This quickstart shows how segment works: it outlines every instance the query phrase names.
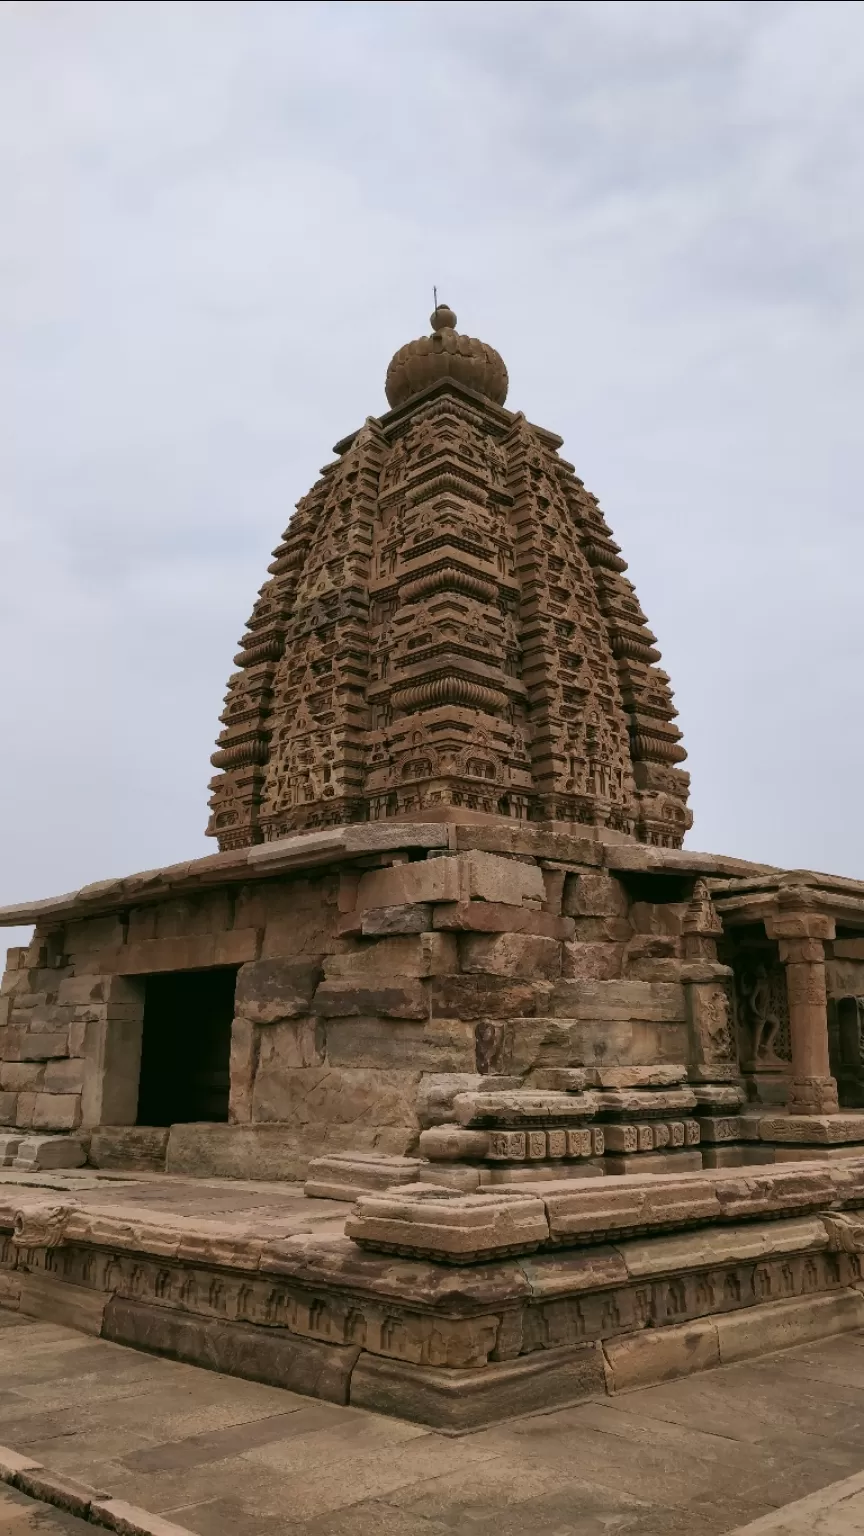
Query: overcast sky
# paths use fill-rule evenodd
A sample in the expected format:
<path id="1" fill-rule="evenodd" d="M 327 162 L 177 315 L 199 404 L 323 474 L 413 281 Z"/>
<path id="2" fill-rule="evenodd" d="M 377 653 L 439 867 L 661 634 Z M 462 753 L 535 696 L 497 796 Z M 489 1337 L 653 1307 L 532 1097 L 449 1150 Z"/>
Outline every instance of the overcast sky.
<path id="1" fill-rule="evenodd" d="M 864 369 L 864 5 L 857 3 L 649 3 L 212 3 L 25 3 L 0 5 L 0 700 L 0 902 L 49 895 L 90 881 L 216 850 L 204 836 L 209 758 L 236 643 L 288 516 L 339 438 L 384 408 L 383 375 L 395 347 L 427 330 L 433 283 L 467 330 L 501 350 L 511 374 L 509 405 L 565 436 L 565 453 L 603 504 L 671 673 L 693 777 L 691 846 L 864 877 L 861 781 L 864 535 L 861 440 Z"/>

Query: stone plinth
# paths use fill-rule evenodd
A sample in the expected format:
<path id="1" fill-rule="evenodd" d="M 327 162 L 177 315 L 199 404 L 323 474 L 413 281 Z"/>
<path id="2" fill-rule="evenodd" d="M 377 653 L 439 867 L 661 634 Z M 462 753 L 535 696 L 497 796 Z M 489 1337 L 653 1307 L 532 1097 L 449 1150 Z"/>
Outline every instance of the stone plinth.
<path id="1" fill-rule="evenodd" d="M 112 1340 L 342 1404 L 347 1402 L 445 1429 L 459 1429 L 662 1380 L 863 1325 L 864 1160 L 843 1160 L 758 1171 L 544 1183 L 469 1197 L 415 1187 L 362 1197 L 348 1223 L 363 1247 L 341 1234 L 345 1208 L 263 1185 L 241 1190 L 209 1183 L 204 1201 L 178 1179 L 119 1186 L 81 1177 L 74 1194 L 5 1185 L 0 1190 L 0 1296 L 2 1304 Z"/>

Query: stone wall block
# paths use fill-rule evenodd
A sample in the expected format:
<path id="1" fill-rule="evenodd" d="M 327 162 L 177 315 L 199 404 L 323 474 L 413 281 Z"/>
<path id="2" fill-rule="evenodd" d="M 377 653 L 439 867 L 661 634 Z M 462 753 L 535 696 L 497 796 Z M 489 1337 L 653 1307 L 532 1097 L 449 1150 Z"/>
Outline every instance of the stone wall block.
<path id="1" fill-rule="evenodd" d="M 529 1016 L 535 1013 L 546 1013 L 554 983 L 486 974 L 438 975 L 427 982 L 432 1017 L 452 1017 L 472 1020 L 490 1018 L 499 1020 L 515 1016 Z"/>
<path id="2" fill-rule="evenodd" d="M 453 972 L 458 969 L 459 955 L 457 940 L 454 935 L 440 932 L 426 932 L 415 935 L 393 937 L 358 943 L 356 947 L 342 953 L 328 956 L 324 962 L 324 974 L 327 979 L 352 978 L 389 978 L 422 977 Z"/>
<path id="3" fill-rule="evenodd" d="M 85 1064 L 81 1059 L 67 1059 L 48 1061 L 45 1068 L 43 1083 L 45 1092 L 51 1094 L 80 1094 L 83 1088 Z"/>
<path id="4" fill-rule="evenodd" d="M 631 905 L 628 916 L 635 933 L 643 937 L 679 937 L 682 933 L 688 910 L 687 903 L 655 902 L 636 901 Z"/>
<path id="5" fill-rule="evenodd" d="M 539 978 L 545 980 L 553 980 L 561 974 L 561 944 L 553 939 L 522 934 L 502 934 L 491 935 L 473 934 L 463 936 L 460 941 L 460 955 L 462 968 L 465 973 L 487 973 L 495 975 Z"/>
<path id="6" fill-rule="evenodd" d="M 84 1085 L 82 1093 L 82 1123 L 86 1126 L 105 1124 L 117 1126 L 135 1123 L 137 1112 L 143 1021 L 143 994 L 139 1006 L 115 1005 L 124 1012 L 122 1018 L 110 1018 L 86 1023 L 82 1053 L 85 1063 Z"/>
<path id="7" fill-rule="evenodd" d="M 372 907 L 432 902 L 465 902 L 475 899 L 519 907 L 524 900 L 545 901 L 545 887 L 540 867 L 517 858 L 509 858 L 473 849 L 457 856 L 436 856 L 426 860 L 395 864 L 386 869 L 366 872 L 360 880 L 357 893 L 357 908 L 362 911 Z"/>
<path id="8" fill-rule="evenodd" d="M 16 1122 L 18 1096 L 15 1092 L 0 1091 L 0 1126 L 14 1126 Z"/>
<path id="9" fill-rule="evenodd" d="M 619 978 L 622 972 L 624 949 L 623 943 L 599 942 L 588 942 L 573 940 L 562 945 L 562 976 L 568 978 L 605 980 Z"/>
<path id="10" fill-rule="evenodd" d="M 275 1120 L 258 1119 L 254 1124 L 175 1124 L 170 1130 L 166 1155 L 166 1171 L 198 1178 L 211 1177 L 253 1180 L 304 1180 L 311 1159 L 337 1152 L 352 1154 L 368 1152 L 404 1155 L 417 1143 L 417 1123 L 382 1125 L 373 1121 L 327 1122 L 321 1119 L 288 1124 Z"/>
<path id="11" fill-rule="evenodd" d="M 39 1091 L 43 1085 L 46 1065 L 42 1062 L 18 1061 L 0 1061 L 0 1090 L 6 1090 L 16 1093 L 24 1091 Z"/>
<path id="12" fill-rule="evenodd" d="M 252 1098 L 258 1063 L 260 1037 L 259 1026 L 242 1017 L 235 1017 L 232 1023 L 230 1054 L 229 1122 L 233 1124 L 248 1122 L 252 1117 Z"/>
<path id="13" fill-rule="evenodd" d="M 557 868 L 541 865 L 545 892 L 543 908 L 546 913 L 555 916 L 561 916 L 562 912 L 565 881 L 567 877 L 566 872 L 563 868 Z"/>
<path id="14" fill-rule="evenodd" d="M 124 941 L 124 924 L 119 916 L 113 914 L 67 922 L 63 937 L 64 949 L 72 957 L 76 970 L 86 972 L 89 968 L 86 957 L 96 957 L 101 950 L 119 948 Z"/>
<path id="15" fill-rule="evenodd" d="M 574 938 L 575 920 L 526 907 L 518 908 L 504 904 L 473 900 L 468 902 L 438 904 L 432 909 L 434 928 L 449 931 L 495 933 L 521 933 L 562 940 Z"/>
<path id="16" fill-rule="evenodd" d="M 368 909 L 359 916 L 360 931 L 364 937 L 381 938 L 399 935 L 415 935 L 427 932 L 433 928 L 432 906 L 428 903 L 414 903 Z"/>
<path id="17" fill-rule="evenodd" d="M 729 1313 L 716 1319 L 721 1363 L 725 1364 L 806 1343 L 850 1330 L 860 1330 L 864 1324 L 864 1296 L 855 1288 L 832 1294 L 813 1295 L 779 1300 Z"/>
<path id="18" fill-rule="evenodd" d="M 161 901 L 155 906 L 156 922 L 155 936 L 159 938 L 171 938 L 215 934 L 224 932 L 232 927 L 234 916 L 232 893 L 229 889 L 219 889 Z"/>
<path id="19" fill-rule="evenodd" d="M 625 951 L 625 961 L 628 966 L 644 960 L 674 959 L 678 956 L 680 949 L 680 942 L 674 935 L 667 933 L 637 933 L 627 943 Z"/>
<path id="20" fill-rule="evenodd" d="M 112 979 L 98 974 L 71 976 L 64 978 L 59 985 L 57 996 L 58 1003 L 62 1005 L 74 1005 L 105 1001 L 104 990 L 105 984 Z"/>
<path id="21" fill-rule="evenodd" d="M 325 1030 L 323 1021 L 313 1016 L 262 1027 L 245 1025 L 252 1033 L 247 1039 L 244 1027 L 245 1021 L 237 1020 L 237 1057 L 243 1049 L 243 1056 L 239 1063 L 236 1089 L 232 1062 L 232 1096 L 230 1114 L 232 1121 L 240 1122 L 253 1118 L 255 1102 L 276 1106 L 280 1091 L 285 1091 L 287 1104 L 289 1097 L 287 1085 L 292 1074 L 309 1069 L 322 1068 L 325 1063 Z"/>
<path id="22" fill-rule="evenodd" d="M 610 1391 L 615 1393 L 651 1385 L 720 1365 L 720 1354 L 717 1330 L 714 1320 L 705 1319 L 677 1326 L 644 1330 L 618 1338 L 604 1340 L 603 1347 L 610 1374 Z"/>
<path id="23" fill-rule="evenodd" d="M 430 1012 L 429 1000 L 423 981 L 418 978 L 397 978 L 389 982 L 383 977 L 370 977 L 353 980 L 343 979 L 324 980 L 318 987 L 312 1005 L 313 1012 L 324 1018 L 380 1015 L 386 1018 L 409 1019 L 426 1019 Z"/>
<path id="24" fill-rule="evenodd" d="M 287 959 L 267 959 L 244 964 L 238 973 L 235 995 L 235 1007 L 238 1014 L 252 1021 L 263 1024 L 307 1014 L 322 974 L 320 963 Z"/>
<path id="25" fill-rule="evenodd" d="M 32 1033 L 41 1031 L 52 1032 L 68 1028 L 76 1016 L 76 1010 L 73 1006 L 47 1002 L 28 1010 L 13 1006 L 11 1018 L 13 1024 L 22 1025 Z"/>
<path id="26" fill-rule="evenodd" d="M 62 1131 L 69 1131 L 77 1128 L 81 1121 L 81 1095 L 76 1093 L 55 1093 L 43 1092 L 35 1095 L 31 1123 L 33 1130 Z"/>
<path id="27" fill-rule="evenodd" d="M 683 987 L 677 983 L 644 981 L 625 979 L 604 981 L 578 980 L 562 980 L 553 987 L 549 1010 L 550 1014 L 580 1019 L 619 1021 L 639 1020 L 653 1022 L 686 1022 L 686 1009 Z"/>
<path id="28" fill-rule="evenodd" d="M 261 954 L 263 939 L 263 929 L 235 929 L 215 935 L 213 962 L 215 966 L 233 966 L 255 961 Z"/>
<path id="29" fill-rule="evenodd" d="M 431 859 L 395 864 L 383 869 L 369 871 L 361 877 L 357 889 L 356 906 L 359 911 L 379 907 L 444 901 L 455 902 L 460 900 L 462 887 L 458 858 L 440 857 Z"/>
<path id="30" fill-rule="evenodd" d="M 10 997 L 10 1021 L 14 1019 L 16 1014 L 21 1021 L 31 1018 L 37 1011 L 50 1007 L 56 999 L 56 992 L 37 991 L 21 990 Z"/>
<path id="31" fill-rule="evenodd" d="M 374 1129 L 376 1135 L 383 1126 L 404 1127 L 419 1135 L 416 1113 L 416 1097 L 420 1071 L 365 1068 L 336 1068 L 327 1065 L 317 1068 L 293 1069 L 283 1074 L 258 1072 L 253 1098 L 253 1120 L 279 1122 L 288 1126 L 322 1128 L 321 1143 L 325 1143 L 329 1127 L 346 1126 L 355 1131 L 361 1128 Z M 408 1151 L 408 1146 L 386 1148 L 395 1152 Z"/>
<path id="32" fill-rule="evenodd" d="M 325 1026 L 323 1021 L 314 1015 L 309 1015 L 303 1018 L 289 1020 L 259 1028 L 257 1070 L 268 1070 L 272 1065 L 285 1069 L 322 1066 L 325 1061 Z"/>
<path id="33" fill-rule="evenodd" d="M 612 942 L 624 944 L 629 941 L 633 934 L 632 928 L 627 918 L 621 917 L 578 917 L 571 920 L 574 924 L 574 937 L 581 942 Z"/>
<path id="34" fill-rule="evenodd" d="M 575 917 L 627 917 L 630 903 L 623 885 L 616 877 L 599 870 L 587 870 L 579 875 L 570 876 L 566 879 L 562 908 L 563 914 Z"/>
<path id="35" fill-rule="evenodd" d="M 593 868 L 603 864 L 603 845 L 589 837 L 580 837 L 559 829 L 547 830 L 523 820 L 499 820 L 493 823 L 464 825 L 454 827 L 457 849 L 477 849 L 499 854 L 519 855 Z"/>
<path id="36" fill-rule="evenodd" d="M 636 980 L 642 980 L 655 982 L 676 982 L 680 976 L 680 960 L 665 957 L 664 959 L 637 959 L 629 962 L 625 961 L 624 969 L 626 977 Z"/>
<path id="37" fill-rule="evenodd" d="M 326 1026 L 326 1060 L 335 1067 L 399 1067 L 437 1073 L 470 1073 L 475 1065 L 474 1025 L 466 1021 L 447 1019 L 431 1019 L 423 1022 L 355 1018 L 343 1020 L 329 1020 Z"/>
<path id="38" fill-rule="evenodd" d="M 833 946 L 833 952 L 836 959 L 855 961 L 864 961 L 864 938 L 847 938 L 843 939 L 836 939 Z"/>
<path id="39" fill-rule="evenodd" d="M 361 875 L 360 871 L 345 871 L 338 876 L 338 889 L 336 903 L 338 912 L 344 915 L 356 909 L 358 891 Z"/>
<path id="40" fill-rule="evenodd" d="M 509 859 L 475 849 L 459 857 L 462 877 L 463 900 L 479 899 L 518 907 L 526 900 L 535 900 L 543 903 L 546 899 L 546 889 L 542 870 L 536 865 L 525 863 L 518 859 Z"/>
<path id="41" fill-rule="evenodd" d="M 5 1031 L 0 1043 L 0 1059 L 9 1062 L 42 1062 L 69 1054 L 69 1030 L 51 1032 L 40 1030 L 15 1029 L 11 1027 Z"/>
<path id="42" fill-rule="evenodd" d="M 18 1094 L 17 1099 L 15 1123 L 16 1127 L 29 1130 L 32 1126 L 37 1096 L 36 1092 L 23 1092 Z"/>

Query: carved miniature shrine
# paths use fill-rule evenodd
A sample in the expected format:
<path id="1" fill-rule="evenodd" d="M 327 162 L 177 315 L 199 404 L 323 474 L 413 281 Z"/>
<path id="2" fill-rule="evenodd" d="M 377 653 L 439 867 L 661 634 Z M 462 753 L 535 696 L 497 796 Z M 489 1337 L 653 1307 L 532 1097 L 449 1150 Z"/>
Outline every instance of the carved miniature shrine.
<path id="1" fill-rule="evenodd" d="M 399 349 L 386 375 L 387 411 L 341 442 L 277 546 L 230 677 L 210 790 L 216 854 L 0 912 L 4 924 L 36 924 L 30 948 L 10 951 L 0 1011 L 0 1164 L 14 1174 L 75 1167 L 306 1183 L 306 1202 L 287 1233 L 232 1233 L 192 1250 L 155 1227 L 88 1214 L 84 1200 L 57 1216 L 0 1204 L 0 1293 L 36 1307 L 53 1285 L 112 1337 L 433 1422 L 465 1424 L 634 1380 L 626 1359 L 716 1362 L 765 1339 L 860 1324 L 864 1178 L 864 883 L 683 850 L 689 783 L 667 675 L 607 523 L 550 432 L 506 408 L 507 370 L 494 349 L 457 333 L 455 314 L 439 305 L 430 335 Z"/>

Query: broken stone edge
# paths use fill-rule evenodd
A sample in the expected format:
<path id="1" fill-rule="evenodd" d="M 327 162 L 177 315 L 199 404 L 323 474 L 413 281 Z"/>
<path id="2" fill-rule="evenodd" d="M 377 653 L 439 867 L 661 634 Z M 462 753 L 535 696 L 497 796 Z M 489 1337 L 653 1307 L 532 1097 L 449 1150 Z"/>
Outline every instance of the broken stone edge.
<path id="1" fill-rule="evenodd" d="M 35 1499 L 61 1509 L 92 1524 L 117 1532 L 119 1536 L 195 1536 L 187 1529 L 122 1500 L 117 1499 L 66 1476 L 54 1472 L 40 1463 L 0 1444 L 0 1481 Z"/>

